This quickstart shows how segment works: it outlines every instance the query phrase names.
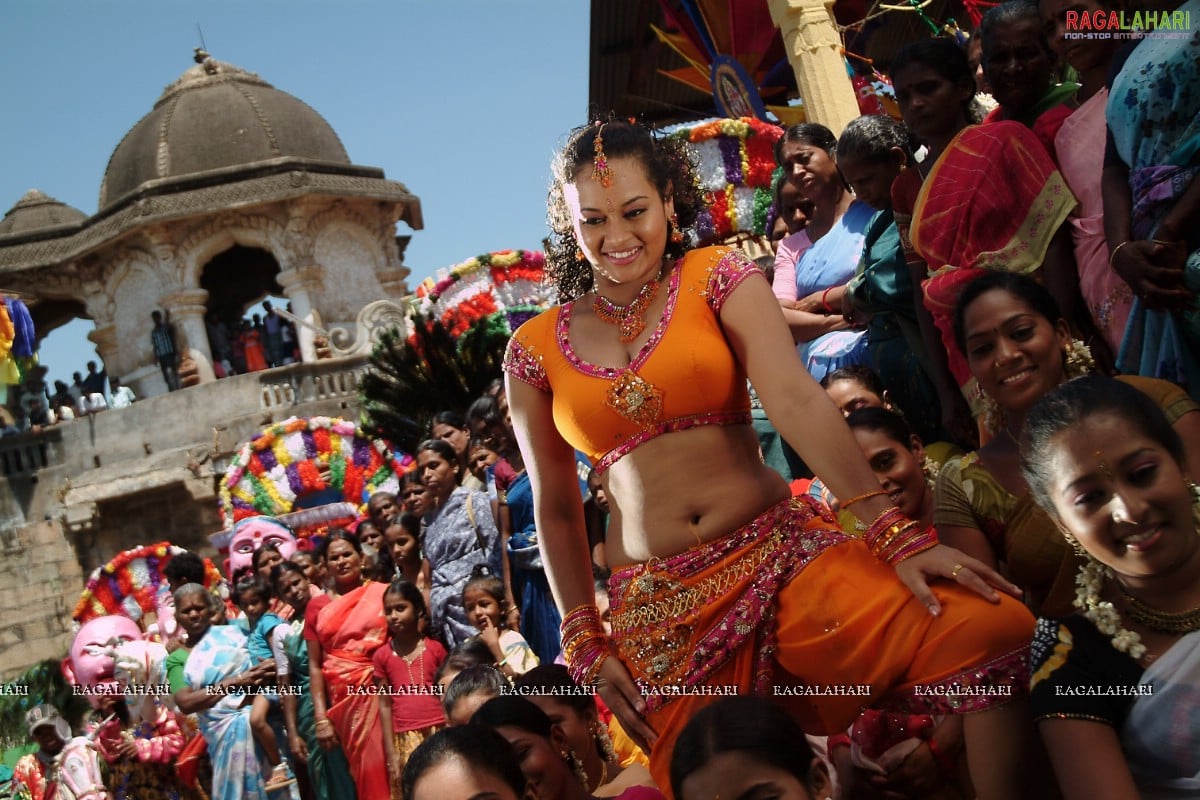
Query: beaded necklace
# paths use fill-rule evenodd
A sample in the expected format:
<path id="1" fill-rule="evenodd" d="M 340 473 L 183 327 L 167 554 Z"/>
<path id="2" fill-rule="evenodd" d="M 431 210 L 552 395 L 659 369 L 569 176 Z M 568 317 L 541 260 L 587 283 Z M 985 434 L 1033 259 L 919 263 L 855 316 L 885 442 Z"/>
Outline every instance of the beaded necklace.
<path id="1" fill-rule="evenodd" d="M 603 296 L 597 291 L 593 306 L 596 316 L 604 323 L 618 326 L 620 340 L 626 343 L 631 342 L 637 338 L 645 328 L 645 321 L 641 318 L 657 296 L 660 276 L 656 275 L 640 289 L 631 303 L 622 306 Z"/>

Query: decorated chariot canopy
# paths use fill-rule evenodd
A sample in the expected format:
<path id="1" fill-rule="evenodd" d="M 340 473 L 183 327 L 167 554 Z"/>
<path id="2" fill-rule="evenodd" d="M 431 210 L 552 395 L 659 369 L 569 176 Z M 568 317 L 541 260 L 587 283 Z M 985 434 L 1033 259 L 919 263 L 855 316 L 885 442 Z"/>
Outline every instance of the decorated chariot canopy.
<path id="1" fill-rule="evenodd" d="M 398 492 L 400 479 L 415 463 L 410 455 L 393 450 L 387 442 L 372 437 L 349 420 L 326 417 L 300 418 L 293 417 L 267 428 L 242 446 L 221 480 L 219 490 L 220 509 L 225 530 L 210 537 L 219 550 L 227 551 L 236 526 L 244 520 L 262 516 L 294 530 L 298 540 L 305 540 L 327 525 L 350 522 L 362 513 L 371 495 L 379 491 Z"/>
<path id="2" fill-rule="evenodd" d="M 750 117 L 738 119 L 719 119 L 676 129 L 670 134 L 686 141 L 696 167 L 697 178 L 704 193 L 706 208 L 701 211 L 696 223 L 696 233 L 701 243 L 705 244 L 741 234 L 755 236 L 764 236 L 773 199 L 773 176 L 776 169 L 773 146 L 784 133 L 781 127 Z"/>
<path id="3" fill-rule="evenodd" d="M 161 619 L 164 608 L 169 605 L 169 586 L 163 569 L 172 558 L 187 551 L 168 542 L 160 542 L 123 551 L 91 574 L 72 613 L 74 621 L 81 625 L 99 617 L 110 615 L 123 615 L 137 623 L 144 630 L 151 614 Z M 208 559 L 204 559 L 205 573 L 204 586 L 224 598 L 228 598 L 228 587 L 216 566 Z"/>
<path id="4" fill-rule="evenodd" d="M 416 311 L 427 318 L 439 321 L 456 339 L 474 326 L 483 326 L 509 335 L 525 321 L 551 306 L 556 300 L 555 292 L 544 280 L 544 255 L 541 251 L 519 250 L 502 250 L 475 256 L 438 272 L 435 276 L 424 280 L 415 291 Z"/>

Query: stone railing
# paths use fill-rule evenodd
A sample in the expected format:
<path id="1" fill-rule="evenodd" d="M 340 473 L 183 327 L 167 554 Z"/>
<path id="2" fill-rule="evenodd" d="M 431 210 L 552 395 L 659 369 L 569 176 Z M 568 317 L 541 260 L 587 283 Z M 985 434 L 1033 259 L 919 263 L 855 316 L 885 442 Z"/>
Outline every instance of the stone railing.
<path id="1" fill-rule="evenodd" d="M 285 410 L 289 407 L 310 402 L 345 399 L 353 401 L 357 398 L 359 382 L 367 367 L 364 359 L 339 359 L 297 365 L 287 368 L 286 374 L 278 375 L 279 370 L 263 373 L 261 379 L 261 408 L 268 410 Z"/>
<path id="2" fill-rule="evenodd" d="M 7 436 L 0 438 L 0 477 L 10 479 L 31 476 L 41 469 L 61 463 L 62 429 L 54 425 L 35 433 L 31 432 Z"/>

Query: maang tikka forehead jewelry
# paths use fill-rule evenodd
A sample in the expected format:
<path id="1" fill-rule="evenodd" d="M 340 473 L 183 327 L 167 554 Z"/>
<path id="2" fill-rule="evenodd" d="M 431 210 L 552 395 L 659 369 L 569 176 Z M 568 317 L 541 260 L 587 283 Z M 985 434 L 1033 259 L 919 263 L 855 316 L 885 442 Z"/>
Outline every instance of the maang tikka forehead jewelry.
<path id="1" fill-rule="evenodd" d="M 612 174 L 607 157 L 603 149 L 603 133 L 604 123 L 599 123 L 594 140 L 593 172 L 590 179 L 599 181 L 602 187 L 609 188 L 612 184 Z"/>

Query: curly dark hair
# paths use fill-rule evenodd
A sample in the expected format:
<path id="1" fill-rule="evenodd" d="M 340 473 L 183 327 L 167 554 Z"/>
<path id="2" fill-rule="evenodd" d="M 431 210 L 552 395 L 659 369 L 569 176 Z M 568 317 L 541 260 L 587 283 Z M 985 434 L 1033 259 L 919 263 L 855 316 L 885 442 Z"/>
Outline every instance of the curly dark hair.
<path id="1" fill-rule="evenodd" d="M 638 159 L 662 197 L 672 197 L 678 226 L 686 235 L 681 243 L 666 242 L 666 256 L 675 259 L 682 257 L 688 248 L 687 232 L 694 224 L 704 205 L 703 193 L 696 178 L 694 165 L 683 140 L 678 137 L 663 136 L 638 123 L 618 120 L 606 121 L 598 120 L 574 130 L 552 164 L 552 180 L 548 198 L 548 222 L 551 232 L 545 241 L 546 275 L 558 291 L 561 301 L 570 301 L 588 292 L 593 286 L 593 276 L 589 266 L 578 258 L 579 244 L 563 189 L 565 185 L 573 183 L 582 169 L 594 163 L 596 135 L 602 130 L 603 150 L 608 159 L 631 157 Z"/>

